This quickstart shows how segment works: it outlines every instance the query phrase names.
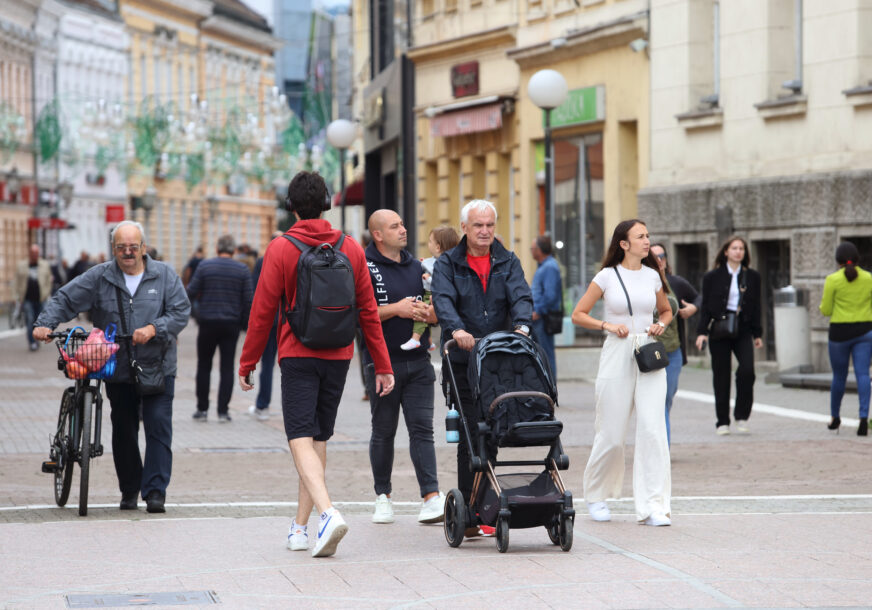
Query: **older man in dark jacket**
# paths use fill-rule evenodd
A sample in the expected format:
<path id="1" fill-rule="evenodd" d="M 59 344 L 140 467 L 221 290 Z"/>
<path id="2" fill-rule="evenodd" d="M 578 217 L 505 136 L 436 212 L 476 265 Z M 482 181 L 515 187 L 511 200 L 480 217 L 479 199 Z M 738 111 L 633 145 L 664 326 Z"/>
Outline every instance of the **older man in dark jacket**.
<path id="1" fill-rule="evenodd" d="M 474 408 L 470 383 L 467 377 L 468 352 L 475 346 L 475 339 L 499 330 L 513 330 L 529 336 L 533 307 L 531 291 L 518 258 L 494 238 L 497 213 L 492 203 L 485 200 L 472 200 L 461 210 L 461 226 L 464 236 L 458 245 L 439 258 L 435 263 L 432 281 L 433 304 L 442 329 L 441 338 L 443 344 L 452 337 L 460 349 L 453 349 L 449 357 L 460 395 L 461 407 L 469 425 L 473 443 L 473 447 L 477 446 L 477 425 L 482 417 Z M 458 487 L 467 503 L 471 495 L 473 476 L 469 469 L 469 457 L 466 441 L 462 435 L 458 447 Z"/>
<path id="2" fill-rule="evenodd" d="M 35 324 L 34 338 L 45 341 L 52 328 L 88 310 L 95 327 L 103 329 L 111 323 L 131 334 L 135 359 L 139 362 L 161 362 L 166 385 L 163 393 L 139 396 L 130 373 L 128 345 L 122 340 L 115 374 L 105 385 L 111 408 L 113 457 L 122 497 L 120 509 L 136 510 L 138 493 L 146 500 L 148 512 L 165 512 L 164 503 L 171 472 L 172 406 L 177 363 L 177 336 L 186 325 L 190 311 L 190 304 L 179 277 L 169 265 L 155 261 L 146 255 L 144 230 L 139 223 L 122 220 L 111 233 L 115 259 L 92 267 L 59 290 L 46 305 Z M 146 441 L 144 466 L 139 452 L 138 437 L 140 401 Z"/>

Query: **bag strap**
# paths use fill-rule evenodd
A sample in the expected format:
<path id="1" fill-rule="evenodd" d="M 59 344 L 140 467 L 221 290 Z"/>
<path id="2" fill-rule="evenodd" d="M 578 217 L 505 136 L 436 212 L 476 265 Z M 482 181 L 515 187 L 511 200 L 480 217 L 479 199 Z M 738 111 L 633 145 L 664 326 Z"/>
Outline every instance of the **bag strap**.
<path id="1" fill-rule="evenodd" d="M 119 313 L 122 334 L 129 336 L 126 340 L 127 345 L 128 363 L 132 373 L 135 369 L 135 362 L 133 354 L 133 345 L 131 337 L 130 339 L 126 321 L 122 294 L 120 288 L 116 284 L 115 289 Z"/>
<path id="2" fill-rule="evenodd" d="M 629 312 L 632 319 L 633 315 L 633 311 L 629 295 L 624 283 L 618 270 L 616 264 L 613 268 L 619 280 L 621 286 L 623 290 L 627 301 Z"/>
<path id="3" fill-rule="evenodd" d="M 286 233 L 282 235 L 282 236 L 295 245 L 301 252 L 304 252 L 311 247 L 307 245 L 300 240 Z M 333 246 L 332 246 L 334 250 L 339 250 L 344 242 L 345 234 L 341 232 L 340 236 Z"/>

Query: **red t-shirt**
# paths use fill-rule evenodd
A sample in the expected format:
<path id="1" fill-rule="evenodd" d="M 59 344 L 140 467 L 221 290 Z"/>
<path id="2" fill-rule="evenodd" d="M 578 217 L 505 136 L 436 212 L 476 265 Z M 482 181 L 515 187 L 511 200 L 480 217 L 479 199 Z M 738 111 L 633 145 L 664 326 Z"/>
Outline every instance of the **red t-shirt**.
<path id="1" fill-rule="evenodd" d="M 473 256 L 467 253 L 467 261 L 469 265 L 478 276 L 481 281 L 483 289 L 483 292 L 486 292 L 488 275 L 491 267 L 490 255 L 480 256 Z"/>

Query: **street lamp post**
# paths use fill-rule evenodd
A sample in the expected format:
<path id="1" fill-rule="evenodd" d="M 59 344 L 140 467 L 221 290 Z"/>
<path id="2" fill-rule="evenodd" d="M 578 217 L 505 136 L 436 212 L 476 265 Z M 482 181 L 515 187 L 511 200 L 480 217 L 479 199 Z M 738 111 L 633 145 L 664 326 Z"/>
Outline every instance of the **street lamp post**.
<path id="1" fill-rule="evenodd" d="M 345 152 L 353 143 L 356 136 L 356 130 L 355 126 L 352 122 L 345 119 L 337 119 L 329 124 L 327 128 L 327 137 L 328 141 L 334 148 L 338 149 L 340 158 L 340 183 L 341 193 L 340 197 L 341 213 L 341 229 L 344 234 L 345 230 L 346 218 L 345 167 Z"/>
<path id="2" fill-rule="evenodd" d="M 544 149 L 545 181 L 545 204 L 549 219 L 549 231 L 552 239 L 556 239 L 555 228 L 554 178 L 551 124 L 551 111 L 563 104 L 568 94 L 567 84 L 563 76 L 557 71 L 550 69 L 545 69 L 537 72 L 532 76 L 528 84 L 528 94 L 535 105 L 545 111 Z"/>

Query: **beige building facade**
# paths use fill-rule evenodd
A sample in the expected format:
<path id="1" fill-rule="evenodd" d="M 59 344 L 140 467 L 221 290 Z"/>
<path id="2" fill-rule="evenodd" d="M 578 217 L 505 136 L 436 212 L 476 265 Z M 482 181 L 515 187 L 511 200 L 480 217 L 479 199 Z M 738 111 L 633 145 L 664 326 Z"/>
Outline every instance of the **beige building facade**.
<path id="1" fill-rule="evenodd" d="M 872 3 L 862 0 L 835 3 L 824 0 L 750 0 L 723 2 L 716 0 L 651 0 L 651 160 L 648 186 L 639 193 L 639 210 L 655 237 L 666 241 L 676 272 L 696 282 L 710 266 L 722 240 L 734 232 L 748 239 L 753 266 L 762 273 L 764 285 L 764 353 L 757 358 L 778 359 L 774 329 L 774 292 L 789 284 L 808 292 L 807 308 L 811 322 L 811 348 L 807 359 L 816 369 L 827 369 L 827 320 L 817 312 L 825 276 L 835 270 L 834 251 L 839 241 L 852 240 L 861 251 L 861 265 L 868 269 L 872 261 L 872 146 L 868 137 L 872 123 Z"/>
<path id="2" fill-rule="evenodd" d="M 648 63 L 646 53 L 631 50 L 629 42 L 648 37 L 647 3 L 641 0 L 562 1 L 461 0 L 436 2 L 420 3 L 415 47 L 410 54 L 416 66 L 416 104 L 418 134 L 419 234 L 425 243 L 428 230 L 442 222 L 459 226 L 459 210 L 472 197 L 494 200 L 499 213 L 497 230 L 506 244 L 520 256 L 530 280 L 536 267 L 528 251 L 533 239 L 551 227 L 551 211 L 546 204 L 544 184 L 544 114 L 529 98 L 526 85 L 539 69 L 551 68 L 563 74 L 570 92 L 566 103 L 551 114 L 554 160 L 554 215 L 556 255 L 564 271 L 564 295 L 573 304 L 598 268 L 606 240 L 618 220 L 636 215 L 636 190 L 645 184 L 648 159 Z"/>

